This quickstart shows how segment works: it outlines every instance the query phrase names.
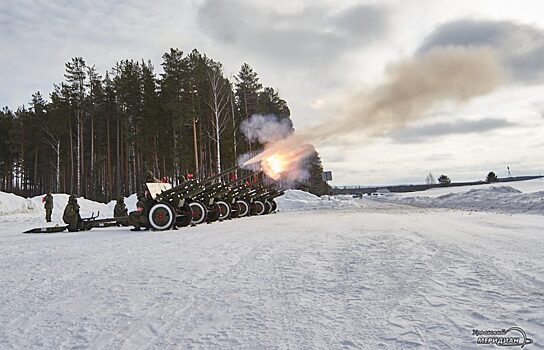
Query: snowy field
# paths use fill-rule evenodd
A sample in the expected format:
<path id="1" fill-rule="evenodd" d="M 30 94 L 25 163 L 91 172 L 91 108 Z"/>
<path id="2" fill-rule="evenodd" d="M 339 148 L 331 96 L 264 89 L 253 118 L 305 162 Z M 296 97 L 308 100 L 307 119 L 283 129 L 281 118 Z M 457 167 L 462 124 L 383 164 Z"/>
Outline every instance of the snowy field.
<path id="1" fill-rule="evenodd" d="M 280 200 L 280 212 L 266 216 L 245 218 L 166 232 L 131 232 L 125 228 L 96 229 L 88 232 L 24 235 L 20 231 L 44 225 L 41 197 L 27 200 L 0 192 L 0 349 L 407 349 L 490 349 L 494 345 L 477 345 L 471 330 L 522 327 L 535 342 L 525 348 L 544 349 L 544 240 L 543 181 L 507 184 L 511 189 L 472 188 L 438 189 L 417 193 L 358 199 L 345 198 L 321 199 L 293 190 Z M 100 210 L 103 217 L 110 215 L 113 206 L 81 200 L 83 215 Z M 53 219 L 58 222 L 68 196 L 56 195 Z M 130 197 L 129 208 L 135 205 Z"/>

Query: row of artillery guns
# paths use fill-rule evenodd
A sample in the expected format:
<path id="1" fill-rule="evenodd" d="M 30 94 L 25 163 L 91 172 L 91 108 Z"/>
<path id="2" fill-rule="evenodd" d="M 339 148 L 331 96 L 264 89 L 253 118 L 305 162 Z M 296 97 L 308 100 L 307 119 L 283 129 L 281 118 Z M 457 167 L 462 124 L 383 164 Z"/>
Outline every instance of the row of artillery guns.
<path id="1" fill-rule="evenodd" d="M 146 183 L 146 188 L 149 195 L 146 199 L 150 201 L 147 214 L 148 228 L 160 231 L 181 227 L 256 215 L 263 215 L 275 212 L 277 208 L 276 198 L 284 194 L 284 190 L 278 189 L 272 181 L 266 178 L 262 171 L 250 171 L 244 170 L 239 167 L 232 167 L 218 174 L 203 180 L 190 179 L 174 187 L 168 183 Z M 129 217 L 101 218 L 94 214 L 90 217 L 82 219 L 78 226 L 77 231 L 89 230 L 96 227 L 105 227 L 125 225 L 129 222 Z M 69 226 L 56 226 L 55 227 L 35 228 L 23 233 L 49 233 L 65 231 Z M 239 177 L 234 176 L 238 172 L 247 171 L 246 174 Z M 229 180 L 224 180 L 225 176 Z"/>
<path id="2" fill-rule="evenodd" d="M 190 179 L 172 188 L 170 184 L 162 183 L 146 183 L 147 189 L 153 199 L 153 203 L 148 213 L 148 219 L 150 227 L 156 230 L 167 230 L 176 227 L 181 227 L 231 219 L 255 215 L 263 215 L 275 212 L 277 208 L 276 198 L 284 194 L 284 190 L 276 188 L 275 184 L 265 185 L 272 180 L 267 179 L 261 171 L 253 171 L 239 177 L 231 176 L 237 171 L 241 171 L 240 167 L 233 167 L 213 176 L 202 180 Z M 228 177 L 227 181 L 222 179 Z"/>

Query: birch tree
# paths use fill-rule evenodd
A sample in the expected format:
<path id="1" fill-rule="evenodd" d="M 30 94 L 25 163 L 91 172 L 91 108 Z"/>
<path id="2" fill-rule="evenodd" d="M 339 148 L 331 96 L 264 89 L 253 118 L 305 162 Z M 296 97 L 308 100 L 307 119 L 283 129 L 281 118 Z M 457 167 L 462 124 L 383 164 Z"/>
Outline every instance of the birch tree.
<path id="1" fill-rule="evenodd" d="M 208 78 L 210 90 L 210 99 L 206 103 L 210 108 L 212 112 L 212 119 L 211 121 L 213 134 L 208 135 L 215 142 L 216 164 L 216 169 L 217 173 L 221 173 L 221 136 L 225 130 L 228 119 L 228 114 L 225 112 L 229 102 L 230 91 L 228 81 L 223 76 L 220 67 L 212 67 L 208 73 Z"/>

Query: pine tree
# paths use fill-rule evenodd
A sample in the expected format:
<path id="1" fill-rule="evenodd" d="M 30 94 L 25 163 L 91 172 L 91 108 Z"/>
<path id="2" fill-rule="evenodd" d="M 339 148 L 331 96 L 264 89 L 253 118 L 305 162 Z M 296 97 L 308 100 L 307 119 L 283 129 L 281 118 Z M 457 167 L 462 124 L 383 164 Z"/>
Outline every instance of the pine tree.
<path id="1" fill-rule="evenodd" d="M 236 90 L 237 106 L 241 120 L 238 123 L 239 126 L 241 121 L 250 117 L 258 111 L 258 103 L 259 93 L 262 88 L 262 84 L 259 83 L 259 79 L 257 73 L 245 62 L 241 67 L 240 71 L 236 77 Z M 245 153 L 247 152 L 251 155 L 255 155 L 256 151 L 252 141 L 247 142 L 246 146 L 239 139 L 237 144 L 241 145 L 240 149 L 240 153 Z"/>
<path id="2" fill-rule="evenodd" d="M 318 196 L 324 195 L 330 193 L 327 183 L 322 179 L 323 168 L 321 160 L 317 152 L 315 150 L 312 155 L 307 159 L 306 163 L 307 163 L 306 167 L 309 173 L 309 178 L 307 182 L 307 188 L 309 192 Z"/>
<path id="3" fill-rule="evenodd" d="M 497 182 L 499 180 L 496 174 L 492 171 L 488 173 L 486 177 L 486 182 L 490 183 Z"/>
<path id="4" fill-rule="evenodd" d="M 86 64 L 82 57 L 76 57 L 65 64 L 66 72 L 64 75 L 67 81 L 67 85 L 71 100 L 72 107 L 75 112 L 76 120 L 75 124 L 76 146 L 76 186 L 75 191 L 79 196 L 81 193 L 81 180 L 83 156 L 83 140 L 82 135 L 84 130 L 82 120 L 84 116 L 85 83 L 86 77 Z"/>
<path id="5" fill-rule="evenodd" d="M 438 177 L 438 181 L 440 185 L 446 186 L 450 184 L 451 183 L 451 179 L 446 175 L 441 175 Z"/>

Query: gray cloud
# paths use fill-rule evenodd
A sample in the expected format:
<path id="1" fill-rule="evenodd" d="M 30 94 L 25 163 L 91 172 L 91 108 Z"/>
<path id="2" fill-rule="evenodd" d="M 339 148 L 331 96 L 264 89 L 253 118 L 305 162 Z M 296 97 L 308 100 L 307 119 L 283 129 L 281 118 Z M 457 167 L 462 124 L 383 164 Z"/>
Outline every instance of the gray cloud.
<path id="1" fill-rule="evenodd" d="M 513 78 L 518 81 L 529 83 L 536 83 L 544 81 L 544 31 L 534 26 L 507 21 L 472 20 L 465 19 L 449 22 L 441 25 L 425 39 L 419 50 L 424 53 L 434 47 L 443 46 L 491 46 L 497 50 L 508 67 Z"/>
<path id="2" fill-rule="evenodd" d="M 453 122 L 441 122 L 429 125 L 415 127 L 411 127 L 391 133 L 389 136 L 395 141 L 399 143 L 414 143 L 424 141 L 431 138 L 442 136 L 460 134 L 482 133 L 498 129 L 512 127 L 516 125 L 503 119 L 495 118 L 486 118 L 476 121 L 461 120 Z"/>
<path id="3" fill-rule="evenodd" d="M 207 0 L 197 10 L 197 19 L 206 33 L 214 40 L 226 45 L 233 45 L 238 49 L 247 50 L 264 58 L 284 65 L 284 69 L 290 66 L 304 67 L 310 65 L 326 65 L 350 50 L 359 49 L 375 39 L 383 36 L 387 32 L 389 11 L 384 7 L 369 5 L 356 5 L 338 12 L 331 7 L 319 6 L 307 7 L 295 13 L 280 13 L 246 1 Z"/>
<path id="4" fill-rule="evenodd" d="M 156 66 L 160 61 L 160 56 L 170 47 L 177 46 L 190 49 L 193 45 L 184 44 L 187 40 L 202 41 L 197 31 L 191 35 L 182 35 L 186 27 L 181 27 L 180 22 L 187 26 L 185 18 L 190 14 L 191 6 L 175 0 L 164 0 L 150 8 L 148 0 L 122 0 L 118 1 L 100 0 L 60 1 L 36 0 L 1 0 L 0 6 L 0 46 L 3 50 L 0 56 L 0 81 L 10 83 L 0 86 L 0 106 L 9 105 L 12 109 L 28 101 L 32 93 L 39 89 L 45 97 L 52 89 L 52 84 L 63 80 L 64 63 L 76 56 L 82 56 L 88 64 L 95 64 L 101 74 L 122 59 L 152 59 Z"/>

